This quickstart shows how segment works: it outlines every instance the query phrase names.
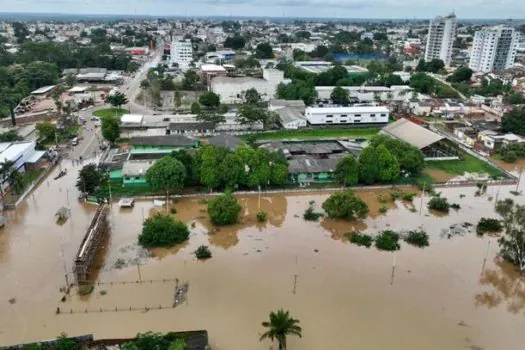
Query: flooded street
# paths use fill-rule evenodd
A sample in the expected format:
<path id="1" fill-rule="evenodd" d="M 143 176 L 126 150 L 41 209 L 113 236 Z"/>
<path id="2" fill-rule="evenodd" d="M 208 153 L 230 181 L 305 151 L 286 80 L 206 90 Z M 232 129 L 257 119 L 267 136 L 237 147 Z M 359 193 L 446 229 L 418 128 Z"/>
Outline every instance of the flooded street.
<path id="1" fill-rule="evenodd" d="M 79 203 L 74 185 L 78 168 L 69 169 L 66 177 L 54 182 L 52 174 L 16 211 L 8 213 L 8 224 L 0 234 L 0 345 L 53 338 L 64 332 L 70 335 L 93 333 L 96 338 L 130 337 L 139 332 L 207 329 L 212 349 L 270 349 L 270 341 L 259 342 L 262 326 L 270 311 L 280 308 L 288 309 L 303 327 L 303 338 L 288 338 L 288 349 L 479 349 L 522 349 L 525 338 L 525 285 L 512 268 L 495 258 L 498 250 L 496 237 L 477 238 L 474 229 L 450 233 L 450 227 L 468 222 L 476 225 L 480 217 L 498 217 L 494 212 L 494 199 L 512 198 L 524 204 L 524 198 L 510 195 L 515 186 L 489 187 L 485 195 L 475 197 L 476 187 L 439 189 L 449 202 L 461 204 L 461 209 L 440 217 L 428 212 L 426 204 L 430 197 L 415 197 L 412 204 L 401 200 L 380 204 L 379 195 L 388 196 L 390 191 L 356 191 L 370 206 L 370 216 L 362 222 L 347 222 L 325 219 L 315 222 L 303 221 L 302 214 L 312 200 L 317 211 L 330 193 L 254 195 L 240 197 L 244 212 L 242 222 L 231 227 L 215 228 L 208 222 L 204 198 L 186 198 L 175 201 L 176 218 L 187 223 L 191 231 L 190 241 L 172 249 L 158 249 L 149 254 L 136 246 L 143 219 L 162 209 L 153 207 L 152 201 L 138 201 L 133 209 L 123 210 L 114 205 L 110 213 L 111 233 L 97 262 L 101 270 L 93 277 L 100 283 L 89 297 L 78 297 L 75 289 L 63 304 L 60 289 L 66 285 L 65 268 L 72 283 L 72 261 L 97 206 Z M 420 249 L 402 243 L 401 250 L 395 253 L 396 269 L 392 275 L 393 254 L 350 244 L 344 234 L 358 229 L 372 234 L 388 228 L 403 231 L 420 227 L 430 234 L 430 248 Z M 187 302 L 172 309 L 175 279 L 190 283 Z M 195 260 L 193 251 L 202 244 L 209 245 L 214 257 L 204 262 Z M 71 207 L 71 217 L 62 225 L 56 225 L 55 213 L 62 205 Z M 268 213 L 268 222 L 260 224 L 255 217 L 259 208 Z M 379 213 L 382 206 L 388 207 L 386 214 Z M 130 308 L 147 308 L 141 311 L 129 311 Z"/>

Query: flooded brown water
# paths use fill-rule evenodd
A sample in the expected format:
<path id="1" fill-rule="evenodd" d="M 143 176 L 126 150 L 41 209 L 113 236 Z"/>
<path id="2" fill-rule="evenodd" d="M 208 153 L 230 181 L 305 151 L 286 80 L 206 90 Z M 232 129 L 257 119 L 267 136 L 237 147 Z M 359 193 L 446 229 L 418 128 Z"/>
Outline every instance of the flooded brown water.
<path id="1" fill-rule="evenodd" d="M 54 338 L 62 332 L 72 335 L 92 333 L 98 338 L 134 336 L 137 332 L 207 329 L 213 349 L 269 349 L 270 341 L 260 342 L 261 323 L 272 309 L 286 308 L 298 319 L 303 329 L 303 338 L 289 338 L 288 349 L 461 349 L 479 347 L 483 349 L 522 349 L 525 339 L 525 301 L 524 282 L 511 267 L 497 259 L 497 237 L 478 238 L 472 233 L 448 237 L 442 233 L 453 225 L 465 222 L 477 223 L 480 217 L 496 217 L 489 197 L 512 198 L 524 203 L 524 197 L 514 197 L 508 194 L 514 187 L 489 187 L 486 196 L 474 197 L 476 188 L 439 189 L 450 202 L 460 203 L 462 209 L 441 217 L 433 216 L 425 207 L 428 197 L 414 199 L 413 204 L 388 201 L 388 212 L 380 215 L 378 195 L 389 191 L 357 191 L 370 205 L 371 215 L 361 222 L 347 222 L 325 219 L 315 222 L 305 222 L 301 215 L 313 199 L 318 210 L 329 193 L 240 196 L 244 211 L 241 224 L 217 230 L 207 219 L 205 202 L 200 198 L 186 198 L 175 201 L 176 218 L 189 224 L 191 235 L 188 243 L 170 250 L 155 250 L 153 258 L 144 258 L 135 244 L 144 218 L 159 210 L 149 201 L 138 202 L 133 210 L 120 210 L 115 204 L 110 215 L 112 233 L 98 262 L 102 266 L 96 277 L 98 281 L 138 281 L 140 272 L 143 283 L 99 285 L 91 296 L 80 298 L 74 293 L 62 304 L 60 289 L 65 285 L 64 266 L 70 271 L 73 258 L 96 207 L 78 203 L 74 186 L 75 174 L 70 170 L 64 179 L 45 181 L 20 208 L 8 214 L 9 225 L 0 232 L 0 321 L 0 344 Z M 394 254 L 355 246 L 346 241 L 344 233 L 360 229 L 373 234 L 385 229 L 406 230 L 423 227 L 431 237 L 430 247 L 421 249 L 402 244 L 401 250 L 395 254 L 396 265 L 395 276 L 392 281 Z M 174 279 L 190 282 L 187 302 L 172 310 Z M 61 226 L 56 224 L 54 215 L 60 206 L 67 205 L 68 195 L 72 216 Z M 209 245 L 214 257 L 206 262 L 196 261 L 192 252 L 202 244 Z M 140 266 L 126 264 L 120 270 L 112 267 L 118 259 L 127 259 L 142 255 Z M 260 225 L 254 216 L 259 208 L 269 213 L 269 222 Z M 93 312 L 99 310 L 139 308 L 148 306 L 149 311 Z M 58 305 L 63 313 L 54 315 Z M 148 282 L 168 278 L 168 282 Z M 160 305 L 168 309 L 153 310 Z M 67 314 L 70 309 L 80 313 Z M 488 247 L 488 259 L 483 266 Z"/>

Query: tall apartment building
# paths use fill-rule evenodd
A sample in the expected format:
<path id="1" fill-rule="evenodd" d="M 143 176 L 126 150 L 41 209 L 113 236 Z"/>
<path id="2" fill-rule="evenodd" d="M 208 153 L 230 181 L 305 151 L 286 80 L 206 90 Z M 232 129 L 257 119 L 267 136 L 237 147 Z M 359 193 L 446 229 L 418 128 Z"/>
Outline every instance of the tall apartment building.
<path id="1" fill-rule="evenodd" d="M 428 62 L 434 59 L 440 59 L 447 65 L 451 64 L 452 49 L 456 34 L 457 24 L 457 18 L 453 13 L 445 17 L 438 16 L 430 22 L 424 59 Z"/>
<path id="2" fill-rule="evenodd" d="M 176 39 L 172 41 L 170 53 L 170 63 L 172 64 L 176 63 L 180 69 L 185 70 L 189 68 L 191 63 L 193 60 L 193 55 L 192 44 L 190 40 L 184 41 L 181 39 Z"/>
<path id="3" fill-rule="evenodd" d="M 488 72 L 507 69 L 513 66 L 519 43 L 519 33 L 512 28 L 506 27 L 496 27 L 475 32 L 474 42 L 468 67 L 474 71 L 487 73 Z"/>

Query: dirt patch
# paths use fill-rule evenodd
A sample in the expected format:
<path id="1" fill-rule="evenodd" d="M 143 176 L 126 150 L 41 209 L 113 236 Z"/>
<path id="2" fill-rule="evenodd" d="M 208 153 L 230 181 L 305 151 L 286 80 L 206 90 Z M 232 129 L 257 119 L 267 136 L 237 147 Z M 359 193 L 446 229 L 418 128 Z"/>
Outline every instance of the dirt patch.
<path id="1" fill-rule="evenodd" d="M 446 182 L 450 180 L 456 176 L 452 174 L 450 174 L 442 170 L 436 169 L 426 169 L 424 172 L 430 176 L 435 182 L 439 183 Z"/>

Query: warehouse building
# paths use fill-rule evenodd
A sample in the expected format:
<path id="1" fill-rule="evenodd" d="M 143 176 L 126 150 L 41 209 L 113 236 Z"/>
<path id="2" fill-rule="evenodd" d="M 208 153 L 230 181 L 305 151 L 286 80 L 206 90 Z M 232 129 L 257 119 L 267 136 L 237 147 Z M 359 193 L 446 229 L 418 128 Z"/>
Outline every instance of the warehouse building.
<path id="1" fill-rule="evenodd" d="M 311 126 L 330 125 L 336 124 L 339 125 L 376 125 L 387 124 L 389 119 L 389 108 L 382 106 L 333 106 L 329 107 L 310 107 L 306 108 L 305 115 L 308 122 Z"/>

